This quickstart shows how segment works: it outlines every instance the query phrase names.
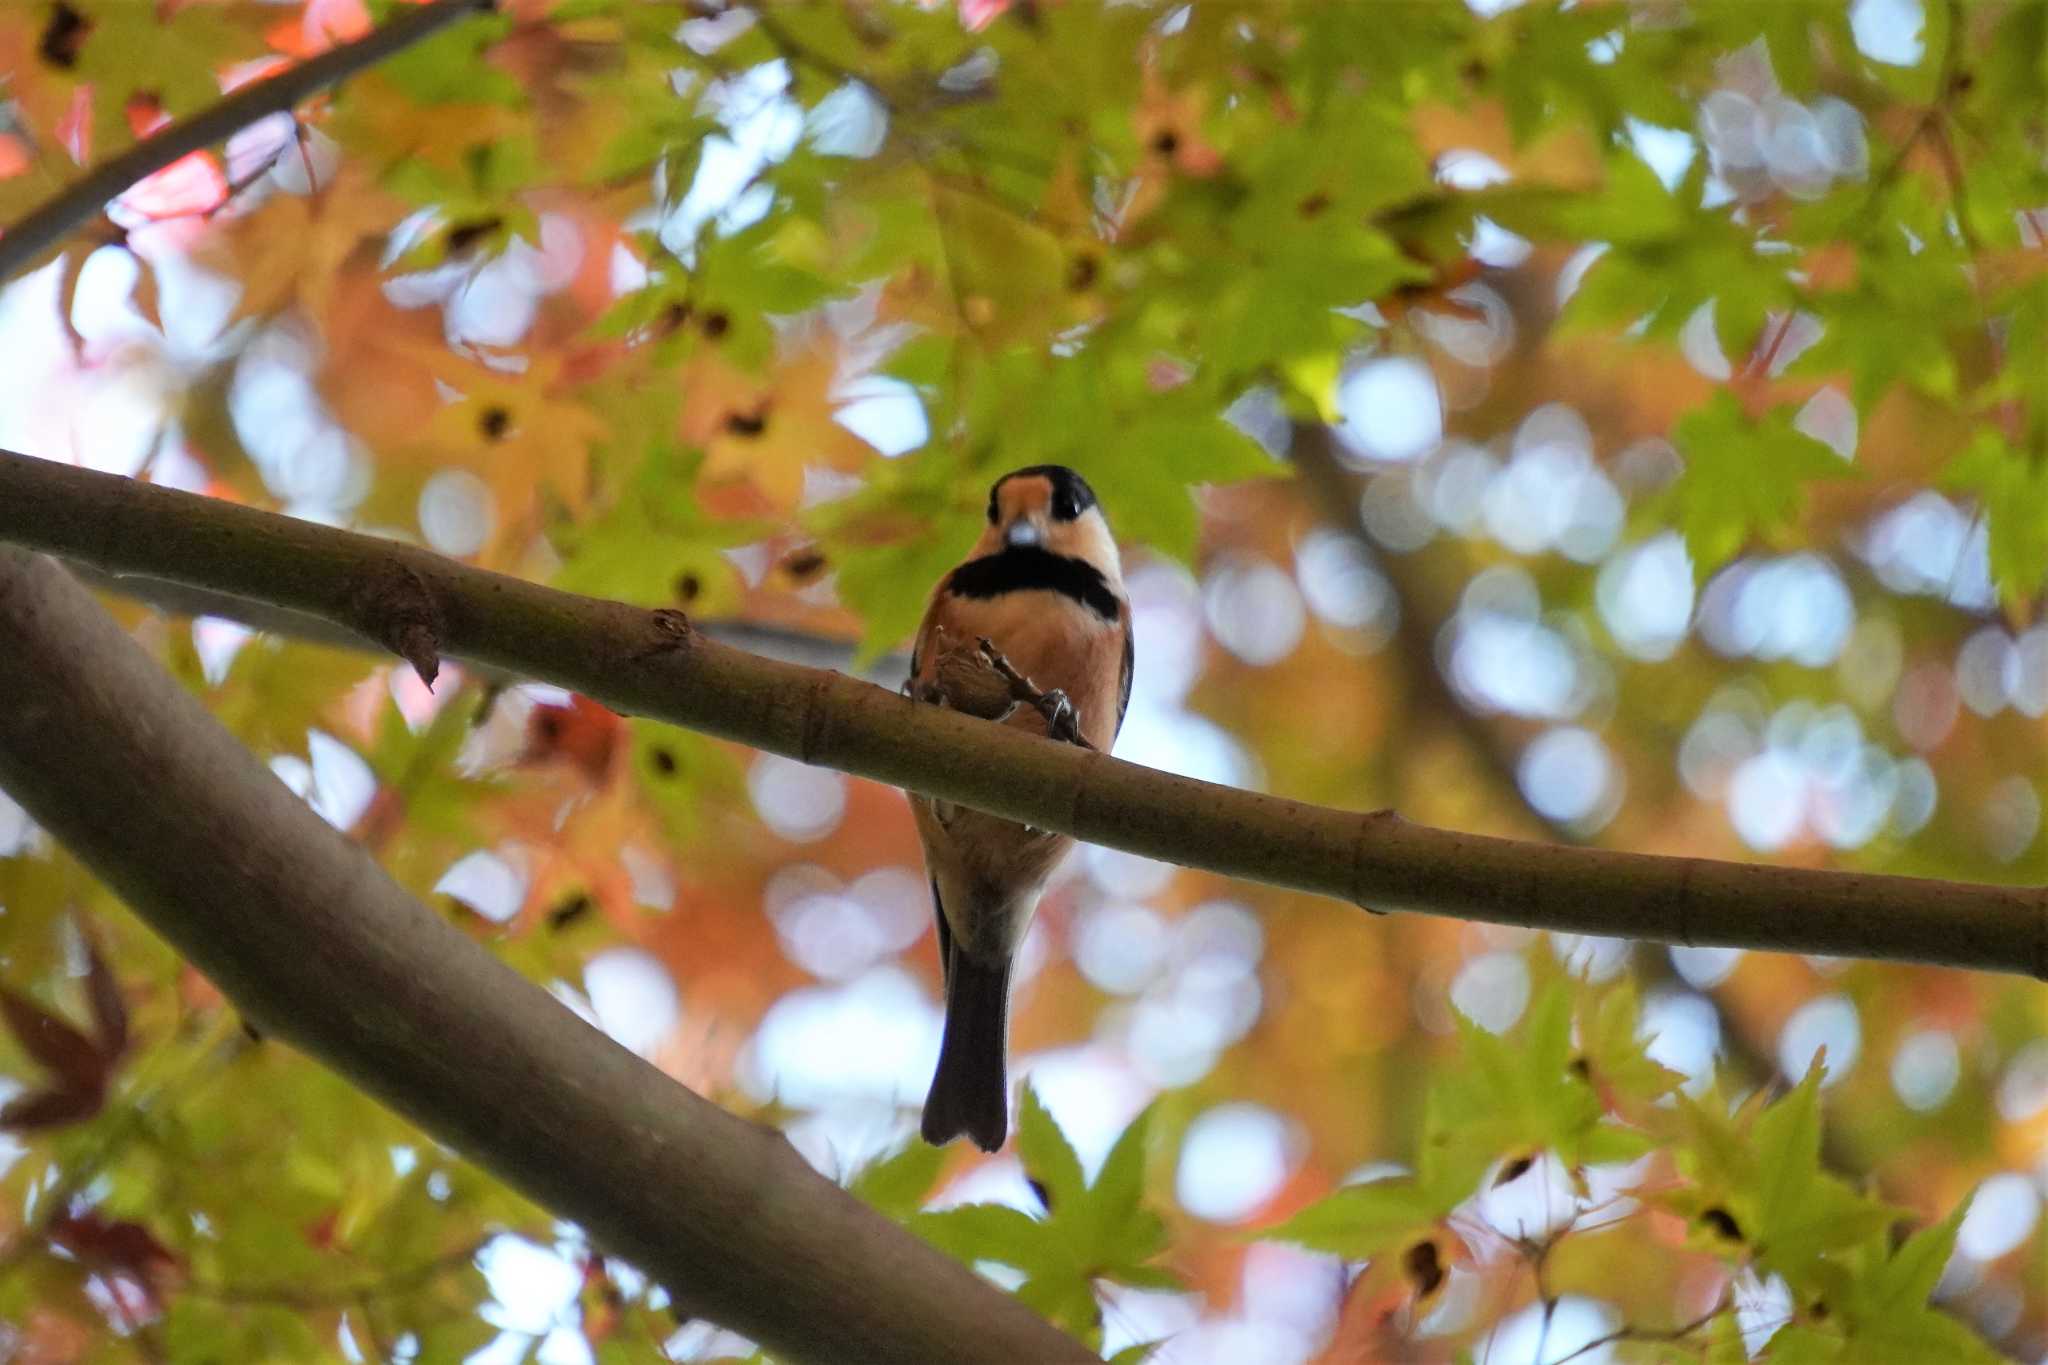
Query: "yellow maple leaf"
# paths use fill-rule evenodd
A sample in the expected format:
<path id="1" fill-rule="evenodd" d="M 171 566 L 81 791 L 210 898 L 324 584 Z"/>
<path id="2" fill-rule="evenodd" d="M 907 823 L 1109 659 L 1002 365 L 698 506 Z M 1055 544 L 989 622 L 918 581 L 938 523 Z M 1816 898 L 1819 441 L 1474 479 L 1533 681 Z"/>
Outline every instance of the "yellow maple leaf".
<path id="1" fill-rule="evenodd" d="M 846 400 L 837 396 L 839 352 L 829 337 L 812 336 L 763 378 L 737 369 L 708 348 L 698 353 L 682 372 L 683 401 L 679 436 L 707 454 L 701 477 L 708 483 L 747 482 L 763 497 L 773 512 L 793 512 L 801 503 L 807 467 L 852 472 L 876 456 L 874 449 L 835 419 Z"/>

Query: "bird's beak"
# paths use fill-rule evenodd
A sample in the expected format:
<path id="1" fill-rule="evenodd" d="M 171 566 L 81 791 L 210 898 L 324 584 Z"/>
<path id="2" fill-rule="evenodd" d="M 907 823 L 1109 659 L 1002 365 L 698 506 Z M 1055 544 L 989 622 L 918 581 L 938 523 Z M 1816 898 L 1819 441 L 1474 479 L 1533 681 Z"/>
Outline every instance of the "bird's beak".
<path id="1" fill-rule="evenodd" d="M 1043 530 L 1035 523 L 1028 520 L 1020 519 L 1010 523 L 1004 534 L 1005 544 L 1011 547 L 1037 546 L 1043 542 Z"/>

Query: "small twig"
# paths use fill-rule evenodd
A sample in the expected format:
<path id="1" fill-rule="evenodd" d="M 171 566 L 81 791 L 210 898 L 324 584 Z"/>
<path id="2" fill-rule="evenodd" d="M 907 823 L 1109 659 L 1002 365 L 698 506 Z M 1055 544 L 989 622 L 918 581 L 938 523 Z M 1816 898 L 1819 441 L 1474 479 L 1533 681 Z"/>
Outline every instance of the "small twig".
<path id="1" fill-rule="evenodd" d="M 772 17 L 769 4 L 760 4 L 751 8 L 756 27 L 781 56 L 792 65 L 805 65 L 823 74 L 865 88 L 893 117 L 898 111 L 896 102 L 873 78 L 817 51 L 799 40 Z"/>
<path id="2" fill-rule="evenodd" d="M 1743 373 L 1734 382 L 1759 389 L 1770 378 L 1772 367 L 1793 323 L 1798 315 L 1797 309 L 1787 309 L 1775 329 L 1755 350 Z"/>
<path id="3" fill-rule="evenodd" d="M 1715 1318 L 1732 1307 L 1732 1294 L 1725 1291 L 1720 1300 L 1709 1310 L 1691 1321 L 1669 1329 L 1647 1329 L 1626 1325 L 1602 1336 L 1592 1339 L 1556 1361 L 1552 1365 L 1564 1365 L 1601 1347 L 1625 1341 L 1640 1342 L 1674 1342 L 1682 1340 L 1704 1327 Z"/>
<path id="4" fill-rule="evenodd" d="M 251 187 L 275 169 L 288 153 L 297 152 L 307 175 L 309 193 L 317 192 L 319 188 L 309 157 L 306 152 L 303 126 L 294 117 L 292 138 L 262 160 L 259 165 L 228 184 L 222 196 L 215 204 L 204 211 L 204 217 L 209 220 L 215 218 Z"/>
<path id="5" fill-rule="evenodd" d="M 1539 1362 L 1543 1360 L 1550 1332 L 1554 1324 L 1558 1298 L 1549 1285 L 1547 1261 L 1550 1252 L 1556 1245 L 1564 1229 L 1550 1234 L 1539 1242 L 1518 1237 L 1517 1242 L 1530 1264 L 1533 1280 L 1542 1309 L 1542 1319 L 1536 1345 L 1531 1358 Z M 1544 1202 L 1548 1203 L 1549 1187 L 1546 1181 Z"/>
<path id="6" fill-rule="evenodd" d="M 292 1285 L 240 1285 L 199 1281 L 187 1282 L 181 1292 L 227 1305 L 280 1306 L 304 1310 L 338 1309 L 396 1296 L 473 1262 L 489 1239 L 474 1241 L 442 1255 L 382 1276 L 345 1285 L 311 1288 Z"/>

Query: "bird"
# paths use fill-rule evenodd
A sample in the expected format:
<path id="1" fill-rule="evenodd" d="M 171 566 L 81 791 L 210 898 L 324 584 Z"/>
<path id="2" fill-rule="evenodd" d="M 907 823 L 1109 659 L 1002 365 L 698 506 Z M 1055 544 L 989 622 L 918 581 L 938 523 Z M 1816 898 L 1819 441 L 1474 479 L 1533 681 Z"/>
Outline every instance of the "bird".
<path id="1" fill-rule="evenodd" d="M 967 557 L 936 584 L 915 641 L 907 690 L 913 697 L 1107 752 L 1119 733 L 1131 694 L 1134 654 L 1131 611 L 1123 582 L 1118 547 L 1093 490 L 1081 475 L 1062 465 L 1036 465 L 1006 473 L 989 490 L 985 528 Z M 1048 879 L 1073 846 L 1073 839 L 930 798 L 910 798 L 929 874 L 944 983 L 945 1022 L 936 1070 L 922 1113 L 921 1136 L 936 1147 L 963 1135 L 990 1153 L 1004 1145 L 1008 1126 L 1006 1063 L 1009 985 L 1014 956 Z"/>

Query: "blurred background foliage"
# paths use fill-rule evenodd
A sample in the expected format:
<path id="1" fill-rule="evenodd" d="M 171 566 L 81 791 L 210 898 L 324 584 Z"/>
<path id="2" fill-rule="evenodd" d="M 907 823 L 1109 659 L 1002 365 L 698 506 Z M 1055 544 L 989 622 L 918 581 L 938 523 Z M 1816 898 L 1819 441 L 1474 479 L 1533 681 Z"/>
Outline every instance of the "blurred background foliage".
<path id="1" fill-rule="evenodd" d="M 561 586 L 739 623 L 890 683 L 928 587 L 971 540 L 992 477 L 1041 460 L 1079 467 L 1126 538 L 1139 664 L 1124 757 L 1205 777 L 1461 828 L 1677 853 L 2042 885 L 2048 569 L 2048 8 L 2037 0 L 1231 0 L 1106 4 L 1053 0 L 507 0 L 340 89 L 140 183 L 58 257 L 0 293 L 0 444 L 403 538 Z M 385 660 L 108 602 L 280 777 L 433 908 L 680 1081 L 783 1128 L 812 1160 L 1114 1354 L 1159 1339 L 1162 1362 L 2048 1359 L 2048 999 L 2040 984 L 1939 970 L 1527 934 L 1346 908 L 1087 849 L 1053 886 L 1025 951 L 1014 1039 L 1030 1088 L 1009 1153 L 904 1147 L 937 1047 L 936 967 L 914 833 L 897 792 L 615 715 L 556 690 L 445 671 L 434 693 Z M 291 1051 L 265 1041 L 0 798 L 0 1360 L 640 1361 L 747 1355 L 747 1343 L 668 1315 L 662 1293 Z M 223 90 L 362 34 L 396 7 L 376 0 L 5 0 L 0 13 L 0 219 Z"/>

